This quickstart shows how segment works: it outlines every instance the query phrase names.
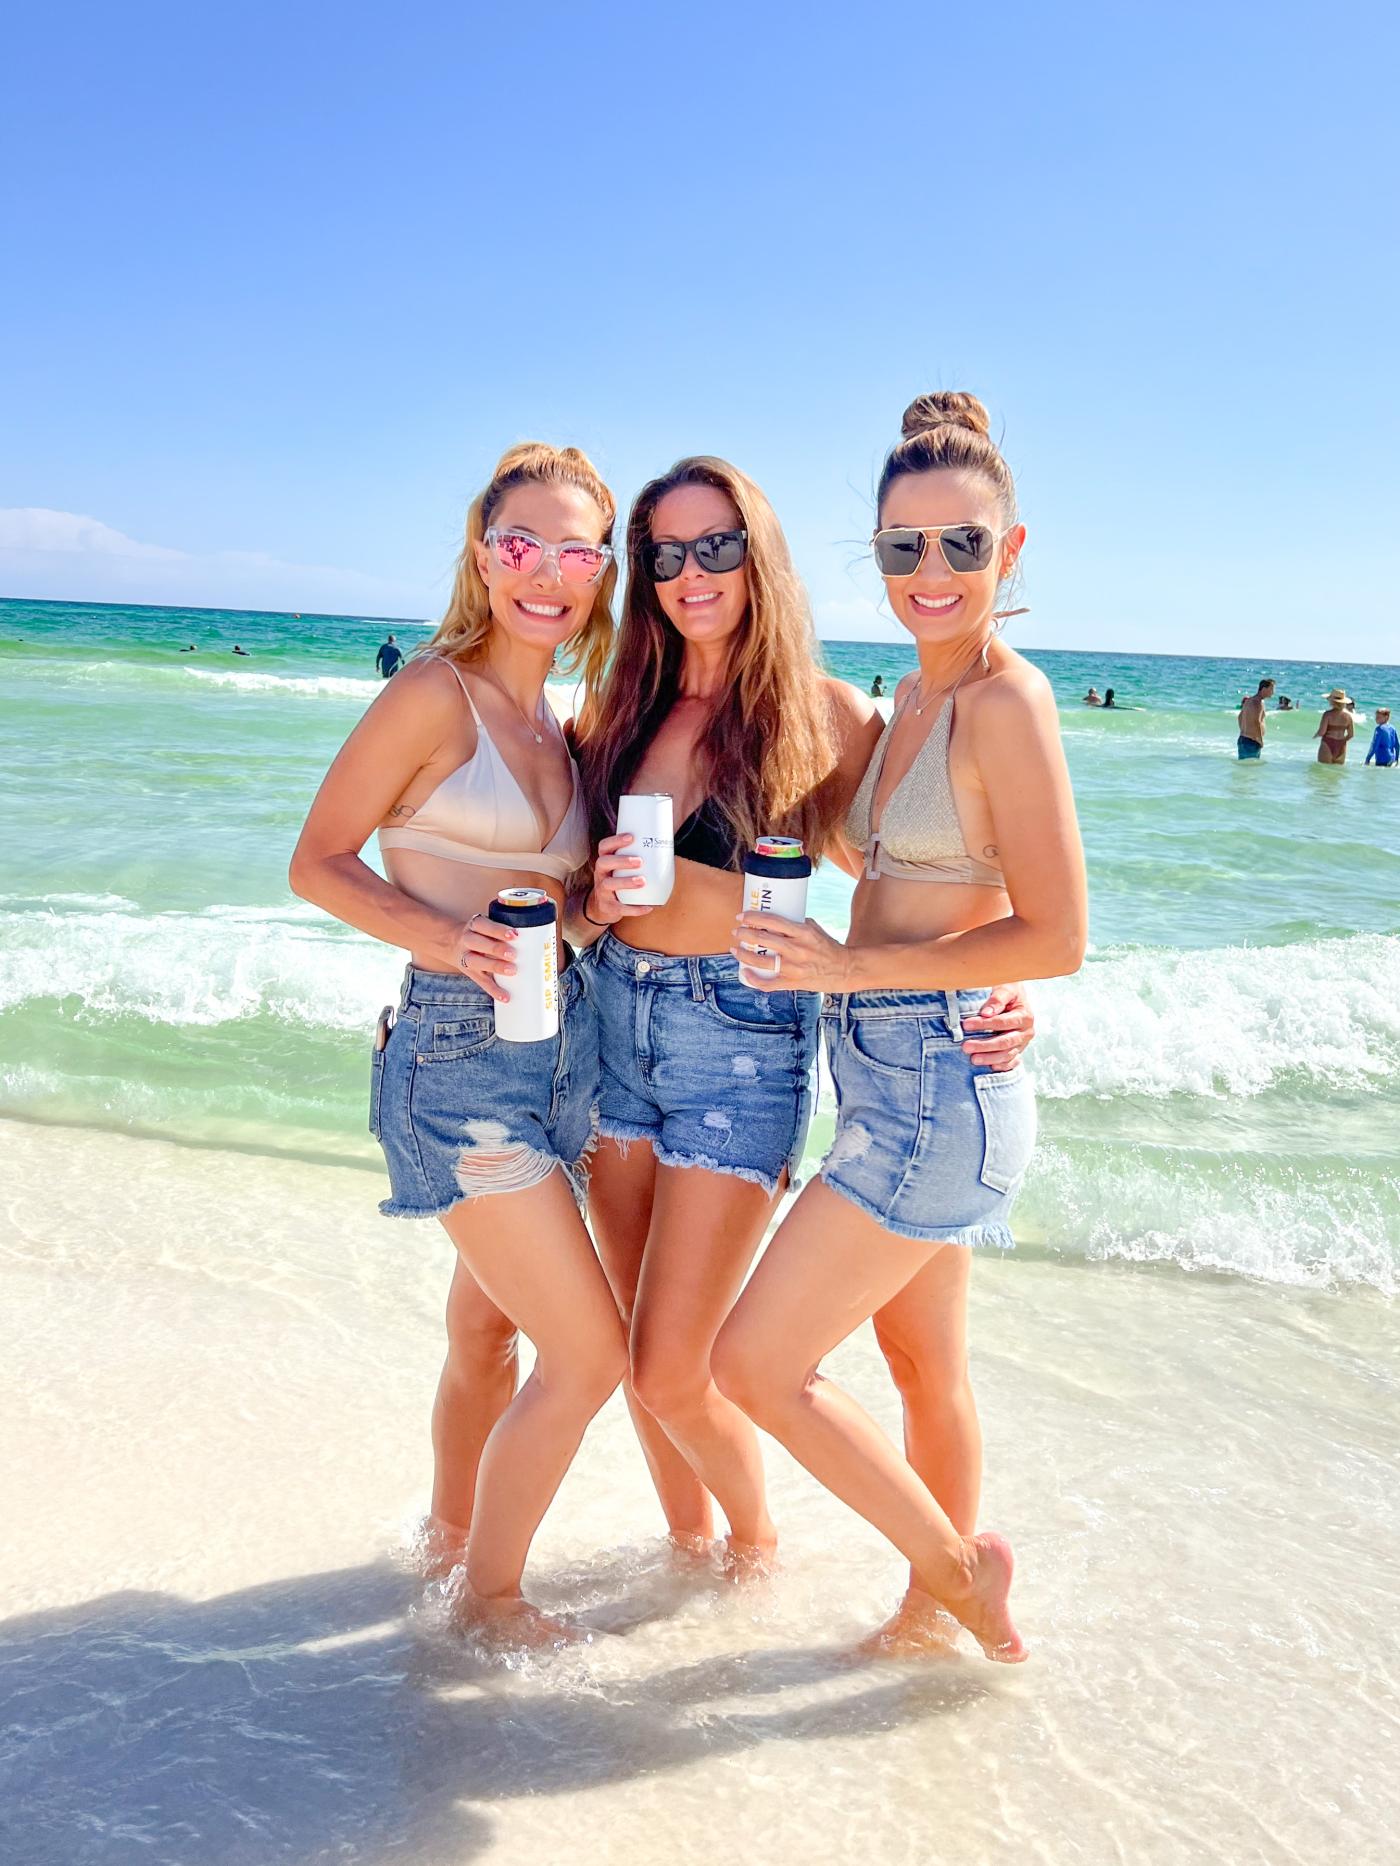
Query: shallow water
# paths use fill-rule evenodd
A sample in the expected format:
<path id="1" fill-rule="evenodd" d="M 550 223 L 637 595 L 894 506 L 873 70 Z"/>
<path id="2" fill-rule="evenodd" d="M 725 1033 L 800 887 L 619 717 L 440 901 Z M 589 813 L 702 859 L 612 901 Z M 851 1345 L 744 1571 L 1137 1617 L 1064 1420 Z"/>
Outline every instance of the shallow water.
<path id="1" fill-rule="evenodd" d="M 445 1631 L 437 1600 L 399 1564 L 426 1481 L 425 1400 L 436 1370 L 446 1247 L 433 1228 L 377 1221 L 357 1173 L 138 1140 L 7 1127 L 5 1284 L 14 1346 L 0 1370 L 7 1433 L 2 1569 L 0 1790 L 14 1858 L 28 1866 L 289 1862 L 646 1861 L 756 1854 L 768 1860 L 1259 1862 L 1390 1859 L 1386 1828 L 1400 1813 L 1392 1760 L 1400 1719 L 1396 1547 L 1400 1415 L 1389 1304 L 1371 1294 L 1317 1295 L 1157 1267 L 1070 1265 L 1033 1253 L 979 1264 L 974 1299 L 975 1374 L 988 1437 L 987 1521 L 1016 1538 L 1018 1614 L 1034 1653 L 1014 1674 L 967 1652 L 930 1666 L 854 1662 L 851 1648 L 897 1597 L 901 1568 L 875 1536 L 769 1446 L 785 1567 L 773 1583 L 739 1590 L 668 1564 L 639 1455 L 617 1401 L 598 1420 L 541 1536 L 531 1570 L 541 1601 L 583 1616 L 592 1645 L 505 1671 Z M 866 1330 L 830 1366 L 892 1430 L 892 1394 Z"/>

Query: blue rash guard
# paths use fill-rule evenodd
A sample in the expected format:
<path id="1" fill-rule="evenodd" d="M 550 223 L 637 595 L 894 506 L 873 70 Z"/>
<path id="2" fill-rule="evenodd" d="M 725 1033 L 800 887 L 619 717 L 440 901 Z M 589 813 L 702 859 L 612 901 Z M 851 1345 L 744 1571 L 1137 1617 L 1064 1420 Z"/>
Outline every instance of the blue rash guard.
<path id="1" fill-rule="evenodd" d="M 1400 763 L 1400 734 L 1392 724 L 1375 726 L 1373 738 L 1365 763 L 1370 764 L 1373 760 L 1378 767 L 1389 767 Z"/>

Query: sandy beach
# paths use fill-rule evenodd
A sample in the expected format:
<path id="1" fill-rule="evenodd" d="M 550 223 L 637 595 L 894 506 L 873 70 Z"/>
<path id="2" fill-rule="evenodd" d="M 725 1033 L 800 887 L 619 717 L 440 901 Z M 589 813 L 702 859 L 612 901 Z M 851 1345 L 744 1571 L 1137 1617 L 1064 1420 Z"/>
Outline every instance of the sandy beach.
<path id="1" fill-rule="evenodd" d="M 786 1558 L 777 1580 L 743 1591 L 673 1568 L 657 1540 L 658 1516 L 619 1401 L 598 1419 L 538 1542 L 529 1579 L 543 1601 L 583 1614 L 596 1638 L 580 1651 L 502 1671 L 446 1630 L 441 1599 L 407 1572 L 403 1555 L 428 1485 L 427 1408 L 438 1365 L 448 1248 L 433 1227 L 386 1223 L 374 1214 L 375 1172 L 6 1122 L 3 1522 L 4 1853 L 24 1866 L 270 1866 L 270 1862 L 635 1862 L 750 1854 L 772 1861 L 990 1862 L 1385 1862 L 1400 1801 L 1391 1764 L 1400 1720 L 1396 1548 L 1400 1406 L 1383 1297 L 1313 1294 L 1158 1266 L 1067 1264 L 1030 1252 L 977 1265 L 974 1368 L 989 1441 L 985 1519 L 1016 1539 L 1020 1617 L 1035 1652 L 1013 1676 L 967 1652 L 933 1666 L 860 1663 L 850 1650 L 898 1594 L 898 1561 L 770 1444 L 767 1455 Z M 831 1363 L 893 1431 L 897 1410 L 867 1330 Z"/>

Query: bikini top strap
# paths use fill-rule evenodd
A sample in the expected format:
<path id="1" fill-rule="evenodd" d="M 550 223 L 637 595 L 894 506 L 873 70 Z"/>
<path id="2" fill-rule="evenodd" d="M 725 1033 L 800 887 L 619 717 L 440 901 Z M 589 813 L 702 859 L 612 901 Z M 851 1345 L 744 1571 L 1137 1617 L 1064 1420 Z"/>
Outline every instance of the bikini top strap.
<path id="1" fill-rule="evenodd" d="M 453 658 L 447 655 L 439 655 L 439 659 L 450 668 L 465 696 L 474 721 L 479 731 L 483 729 L 480 716 L 461 669 Z"/>

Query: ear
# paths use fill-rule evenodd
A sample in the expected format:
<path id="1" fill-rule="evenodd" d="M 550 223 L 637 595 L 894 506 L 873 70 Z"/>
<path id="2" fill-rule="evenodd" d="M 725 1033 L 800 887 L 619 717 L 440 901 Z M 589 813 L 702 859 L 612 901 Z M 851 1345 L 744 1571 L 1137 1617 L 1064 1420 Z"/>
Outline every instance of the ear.
<path id="1" fill-rule="evenodd" d="M 1005 580 L 1010 577 L 1026 540 L 1027 532 L 1024 524 L 1019 523 L 1008 531 L 1002 545 L 1002 563 L 1000 571 L 1000 580 Z"/>
<path id="2" fill-rule="evenodd" d="M 485 541 L 473 541 L 472 549 L 475 563 L 480 579 L 489 587 L 490 581 L 489 571 L 491 559 L 489 550 Z"/>

